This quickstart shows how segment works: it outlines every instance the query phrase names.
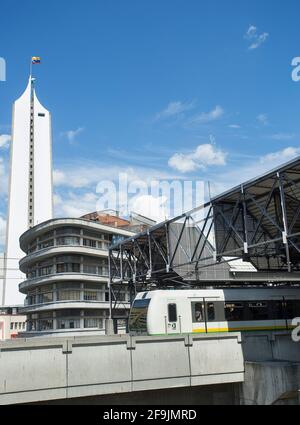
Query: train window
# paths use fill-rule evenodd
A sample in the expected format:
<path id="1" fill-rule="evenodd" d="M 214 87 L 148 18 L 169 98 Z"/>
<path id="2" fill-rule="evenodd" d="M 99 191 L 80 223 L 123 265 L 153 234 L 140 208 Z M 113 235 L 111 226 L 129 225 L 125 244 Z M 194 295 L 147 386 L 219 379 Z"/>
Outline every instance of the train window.
<path id="1" fill-rule="evenodd" d="M 293 319 L 300 316 L 300 302 L 297 300 L 287 300 L 289 301 L 285 301 L 285 318 L 288 319 Z"/>
<path id="2" fill-rule="evenodd" d="M 269 320 L 268 303 L 263 301 L 259 301 L 257 302 L 249 302 L 248 305 L 249 316 L 249 320 L 257 321 L 262 320 Z"/>
<path id="3" fill-rule="evenodd" d="M 278 300 L 279 301 L 275 300 L 271 302 L 272 304 L 272 318 L 277 320 L 281 320 L 285 318 L 283 302 Z"/>
<path id="4" fill-rule="evenodd" d="M 225 305 L 225 316 L 227 321 L 241 321 L 243 320 L 244 312 L 244 303 L 242 302 L 226 302 Z"/>
<path id="5" fill-rule="evenodd" d="M 210 321 L 214 321 L 215 319 L 215 308 L 214 303 L 207 303 L 207 320 Z"/>
<path id="6" fill-rule="evenodd" d="M 177 322 L 177 305 L 175 304 L 168 304 L 168 321 L 171 323 Z"/>
<path id="7" fill-rule="evenodd" d="M 193 323 L 202 322 L 204 321 L 204 312 L 203 303 L 201 302 L 193 302 L 192 305 L 192 313 Z"/>
<path id="8" fill-rule="evenodd" d="M 295 300 L 294 303 L 295 306 L 294 309 L 295 307 L 294 312 L 294 317 L 300 317 L 300 300 Z"/>
<path id="9" fill-rule="evenodd" d="M 135 301 L 131 309 L 129 317 L 129 332 L 146 333 L 147 331 L 147 317 L 148 309 L 151 299 L 139 299 Z"/>

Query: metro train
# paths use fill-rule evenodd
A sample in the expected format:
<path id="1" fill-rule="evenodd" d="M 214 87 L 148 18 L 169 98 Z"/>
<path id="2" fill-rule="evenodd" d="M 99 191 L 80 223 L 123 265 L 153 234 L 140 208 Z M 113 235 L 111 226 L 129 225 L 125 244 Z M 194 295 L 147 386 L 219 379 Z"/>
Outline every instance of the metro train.
<path id="1" fill-rule="evenodd" d="M 129 333 L 133 335 L 148 335 L 155 336 L 164 335 L 229 332 L 271 331 L 292 329 L 292 319 L 300 317 L 300 288 L 293 288 L 289 287 L 277 288 L 254 288 L 179 290 L 157 290 L 138 293 L 132 306 L 129 317 Z"/>

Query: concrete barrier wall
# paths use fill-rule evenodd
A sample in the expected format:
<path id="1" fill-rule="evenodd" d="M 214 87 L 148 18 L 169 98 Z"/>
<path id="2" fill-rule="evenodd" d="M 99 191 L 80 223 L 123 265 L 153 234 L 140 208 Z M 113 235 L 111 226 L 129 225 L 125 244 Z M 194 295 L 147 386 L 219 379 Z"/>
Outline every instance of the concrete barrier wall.
<path id="1" fill-rule="evenodd" d="M 245 379 L 244 383 L 240 384 L 240 392 L 239 396 L 240 404 L 247 405 L 266 405 L 277 404 L 298 405 L 300 402 L 299 396 L 300 384 L 300 363 L 284 362 L 276 361 L 278 362 L 246 362 L 245 367 Z"/>
<path id="2" fill-rule="evenodd" d="M 281 361 L 300 362 L 300 343 L 292 340 L 291 332 L 286 331 L 276 332 L 262 332 L 247 334 L 246 333 L 242 335 L 242 341 L 243 353 L 245 361 L 253 362 L 264 361 Z"/>
<path id="3" fill-rule="evenodd" d="M 223 334 L 217 335 L 163 337 L 131 337 L 127 335 L 104 337 L 43 338 L 4 342 L 0 343 L 0 404 L 9 404 L 92 396 L 105 394 L 124 393 L 162 388 L 169 388 L 242 382 L 244 378 L 244 362 L 240 334 Z"/>

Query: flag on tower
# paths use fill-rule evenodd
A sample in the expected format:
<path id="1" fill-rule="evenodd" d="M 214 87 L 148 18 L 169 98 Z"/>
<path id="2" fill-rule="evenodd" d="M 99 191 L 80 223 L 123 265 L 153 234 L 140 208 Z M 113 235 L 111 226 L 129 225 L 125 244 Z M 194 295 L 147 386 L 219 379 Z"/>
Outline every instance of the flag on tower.
<path id="1" fill-rule="evenodd" d="M 40 64 L 41 62 L 41 58 L 39 57 L 32 57 L 32 64 Z"/>

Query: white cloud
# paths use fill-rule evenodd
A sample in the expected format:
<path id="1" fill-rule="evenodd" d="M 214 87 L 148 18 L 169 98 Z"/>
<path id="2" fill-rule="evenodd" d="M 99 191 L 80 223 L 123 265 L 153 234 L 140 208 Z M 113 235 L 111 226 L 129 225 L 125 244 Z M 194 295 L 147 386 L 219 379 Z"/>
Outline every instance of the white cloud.
<path id="1" fill-rule="evenodd" d="M 236 124 L 232 124 L 228 126 L 229 128 L 236 129 L 240 129 L 241 127 L 241 126 Z"/>
<path id="2" fill-rule="evenodd" d="M 269 123 L 267 114 L 259 114 L 257 117 L 257 119 L 260 123 L 264 125 L 268 125 Z"/>
<path id="3" fill-rule="evenodd" d="M 77 188 L 87 187 L 88 186 L 97 180 L 95 175 L 95 181 L 94 179 L 94 175 L 91 170 L 91 175 L 88 175 L 88 170 L 81 169 L 75 170 L 63 171 L 56 168 L 53 172 L 53 180 L 54 186 L 63 186 Z"/>
<path id="4" fill-rule="evenodd" d="M 254 25 L 250 25 L 244 37 L 246 39 L 251 43 L 249 47 L 247 48 L 250 50 L 254 50 L 261 46 L 261 45 L 265 43 L 269 36 L 269 33 L 265 32 L 259 34 L 257 29 Z"/>
<path id="5" fill-rule="evenodd" d="M 176 153 L 169 159 L 168 164 L 171 168 L 175 169 L 183 173 L 194 171 L 198 168 L 199 168 L 197 163 L 196 163 L 194 159 L 186 155 L 180 153 Z"/>
<path id="6" fill-rule="evenodd" d="M 96 211 L 97 193 L 87 192 L 83 193 L 79 192 L 69 191 L 63 195 L 55 193 L 54 197 L 55 215 L 59 217 L 79 217 L 85 214 Z"/>
<path id="7" fill-rule="evenodd" d="M 55 215 L 59 217 L 78 217 L 98 209 L 101 194 L 96 192 L 97 182 L 109 179 L 113 182 L 117 180 L 120 172 L 127 172 L 128 183 L 138 180 L 141 180 L 148 184 L 153 180 L 166 179 L 178 180 L 184 178 L 180 174 L 164 172 L 155 169 L 129 168 L 120 169 L 120 167 L 102 166 L 89 163 L 68 164 L 59 170 L 60 184 L 56 186 L 56 192 L 54 197 L 55 209 Z M 300 147 L 289 147 L 280 151 L 268 153 L 259 157 L 239 157 L 238 162 L 234 163 L 234 158 L 227 164 L 227 154 L 212 144 L 199 145 L 195 151 L 189 154 L 176 153 L 169 161 L 169 165 L 181 173 L 205 169 L 206 173 L 205 179 L 210 181 L 213 196 L 248 180 L 254 178 L 295 157 L 300 154 Z M 152 218 L 157 221 L 163 220 L 168 215 L 168 208 L 165 212 L 165 200 L 161 197 L 143 193 L 137 193 L 132 203 L 130 195 L 128 199 L 130 210 Z M 117 210 L 121 206 L 121 212 L 124 199 L 122 189 L 116 185 L 120 205 L 116 204 Z M 78 187 L 79 177 L 88 184 Z M 115 194 L 109 194 L 109 199 L 113 199 Z M 209 165 L 216 165 L 210 171 Z M 223 166 L 219 170 L 217 166 Z"/>
<path id="8" fill-rule="evenodd" d="M 111 165 L 98 164 L 85 161 L 84 163 L 80 162 L 76 162 L 63 165 L 58 169 L 55 169 L 53 175 L 54 186 L 58 187 L 62 187 L 75 189 L 86 188 L 97 185 L 99 181 L 108 180 L 114 181 L 118 180 L 118 176 L 122 173 L 126 174 L 129 182 L 135 180 L 141 180 L 147 182 L 156 179 L 174 179 L 179 178 L 177 174 L 152 168 L 132 167 L 110 166 Z"/>
<path id="9" fill-rule="evenodd" d="M 200 169 L 204 169 L 209 166 L 214 165 L 220 166 L 226 164 L 226 160 L 227 154 L 221 150 L 216 148 L 213 144 L 204 144 L 198 146 L 195 151 L 189 154 L 176 153 L 169 159 L 168 163 L 170 167 L 179 171 L 183 173 L 187 172 L 191 172 Z"/>
<path id="10" fill-rule="evenodd" d="M 79 134 L 83 132 L 84 128 L 82 127 L 80 127 L 75 130 L 69 130 L 60 134 L 63 136 L 66 136 L 70 144 L 72 144 L 76 143 L 76 139 Z"/>
<path id="11" fill-rule="evenodd" d="M 254 38 L 257 34 L 257 28 L 255 26 L 251 25 L 250 26 L 245 35 L 245 38 L 250 39 Z"/>
<path id="12" fill-rule="evenodd" d="M 250 45 L 249 48 L 251 50 L 256 49 L 262 45 L 267 39 L 269 36 L 269 34 L 268 33 L 264 33 L 260 35 L 259 35 L 255 42 Z"/>
<path id="13" fill-rule="evenodd" d="M 9 146 L 9 144 L 11 141 L 11 135 L 7 134 L 1 134 L 0 137 L 0 148 L 3 147 L 5 148 Z"/>
<path id="14" fill-rule="evenodd" d="M 273 140 L 284 141 L 291 140 L 295 138 L 295 134 L 289 133 L 278 133 L 270 136 L 269 138 Z"/>
<path id="15" fill-rule="evenodd" d="M 240 163 L 240 161 L 236 167 L 231 161 L 230 167 L 226 168 L 226 172 L 217 173 L 215 169 L 213 175 L 207 177 L 211 182 L 212 195 L 214 196 L 234 187 L 249 180 L 257 177 L 291 160 L 300 155 L 300 148 L 294 147 L 289 147 L 280 151 L 268 153 L 268 154 L 250 160 L 246 162 Z"/>
<path id="16" fill-rule="evenodd" d="M 194 102 L 184 102 L 186 103 L 179 101 L 171 101 L 163 111 L 159 112 L 156 116 L 156 120 L 168 118 L 177 116 L 185 112 L 186 111 L 193 109 L 195 105 Z"/>
<path id="17" fill-rule="evenodd" d="M 54 178 L 55 184 L 55 194 L 54 198 L 55 212 L 55 216 L 60 217 L 78 217 L 90 212 L 100 210 L 107 208 L 118 209 L 123 215 L 127 215 L 128 211 L 134 211 L 144 215 L 149 216 L 156 220 L 160 220 L 165 218 L 165 211 L 159 207 L 162 200 L 159 195 L 149 192 L 156 182 L 169 182 L 182 180 L 183 176 L 179 173 L 151 168 L 111 166 L 88 162 L 70 162 L 55 170 Z M 120 184 L 119 179 L 120 174 L 126 175 L 127 183 L 123 179 Z M 142 186 L 147 188 L 145 193 L 138 188 Z M 153 202 L 152 211 L 150 207 Z M 109 188 L 107 192 L 105 188 Z"/>
<path id="18" fill-rule="evenodd" d="M 214 108 L 214 109 L 208 112 L 203 112 L 191 118 L 189 121 L 190 124 L 202 124 L 210 122 L 217 120 L 223 116 L 224 115 L 224 111 L 222 107 L 218 105 Z"/>
<path id="19" fill-rule="evenodd" d="M 55 212 L 55 216 L 60 217 L 80 217 L 91 212 L 97 211 L 99 206 L 97 202 L 101 196 L 93 192 L 77 193 L 72 191 L 67 193 L 63 196 L 56 194 L 54 196 Z M 167 206 L 166 208 L 167 198 L 164 196 L 160 196 L 156 197 L 152 195 L 139 195 L 141 196 L 136 196 L 129 200 L 129 210 L 136 213 L 141 214 L 158 222 L 165 220 L 167 216 Z"/>
<path id="20" fill-rule="evenodd" d="M 166 204 L 168 199 L 165 196 L 155 197 L 151 195 L 143 195 L 135 198 L 131 205 L 131 211 L 140 214 L 153 220 L 157 222 L 162 222 L 168 218 L 167 213 L 167 209 Z"/>
<path id="21" fill-rule="evenodd" d="M 294 158 L 300 154 L 300 148 L 292 147 L 288 147 L 280 151 L 272 153 L 270 153 L 260 158 L 260 163 L 264 164 L 265 163 L 272 164 L 274 167 L 280 164 L 290 160 Z"/>

